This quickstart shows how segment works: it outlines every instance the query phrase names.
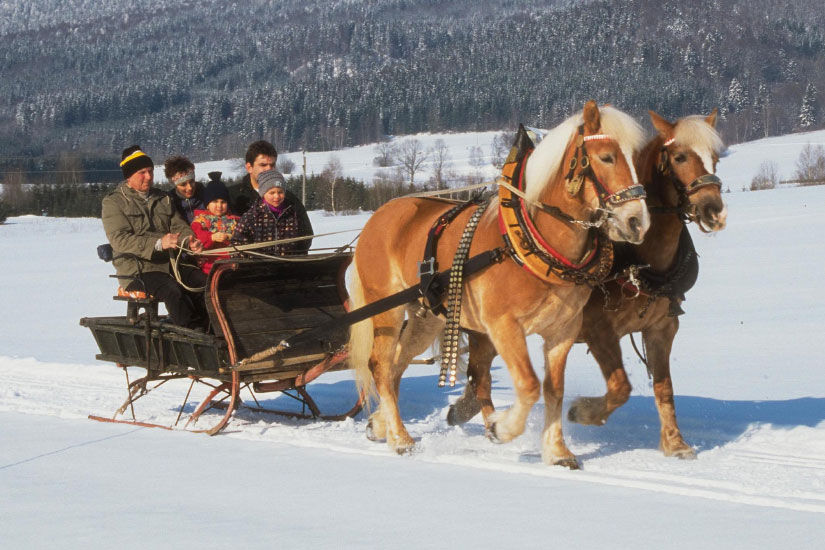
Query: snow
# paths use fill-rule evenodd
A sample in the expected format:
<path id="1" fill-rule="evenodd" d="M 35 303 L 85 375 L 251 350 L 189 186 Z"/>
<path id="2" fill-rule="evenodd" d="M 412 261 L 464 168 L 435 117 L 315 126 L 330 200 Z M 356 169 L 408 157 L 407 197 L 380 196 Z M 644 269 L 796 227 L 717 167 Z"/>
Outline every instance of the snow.
<path id="1" fill-rule="evenodd" d="M 437 366 L 412 366 L 402 382 L 401 411 L 419 449 L 411 456 L 395 457 L 384 444 L 366 441 L 364 415 L 342 422 L 276 419 L 242 410 L 218 437 L 89 421 L 87 414 L 110 415 L 124 400 L 124 374 L 112 364 L 95 361 L 96 342 L 77 320 L 84 316 L 122 315 L 123 305 L 108 299 L 115 287 L 111 266 L 96 259 L 95 247 L 105 241 L 100 220 L 18 217 L 1 226 L 0 323 L 0 548 L 171 548 L 234 545 L 246 548 L 495 548 L 553 546 L 628 548 L 820 548 L 825 529 L 825 390 L 821 354 L 825 309 L 819 282 L 825 268 L 821 236 L 825 230 L 825 186 L 739 193 L 764 159 L 776 160 L 783 175 L 791 175 L 797 154 L 808 139 L 823 141 L 823 132 L 738 145 L 719 164 L 719 175 L 733 192 L 724 194 L 729 210 L 728 227 L 717 235 L 694 234 L 702 268 L 697 286 L 689 293 L 672 356 L 677 415 L 684 437 L 698 452 L 694 462 L 665 458 L 658 450 L 659 424 L 646 372 L 626 341 L 623 355 L 634 387 L 633 397 L 601 428 L 564 423 L 566 440 L 585 468 L 577 473 L 544 465 L 540 459 L 541 403 L 531 412 L 526 433 L 511 443 L 497 446 L 486 439 L 480 417 L 460 429 L 446 425 L 446 410 L 463 389 L 437 389 Z M 582 346 L 575 346 L 568 362 L 565 409 L 576 395 L 600 395 L 605 389 L 597 366 Z M 172 425 L 187 384 L 170 383 L 137 403 L 142 419 Z M 323 408 L 347 410 L 356 396 L 350 372 L 326 374 L 309 387 Z M 318 233 L 360 228 L 369 216 L 329 216 L 312 211 L 312 223 Z M 499 358 L 493 362 L 493 399 L 500 408 L 513 402 L 512 384 Z M 319 245 L 348 243 L 354 232 L 325 237 Z M 541 365 L 539 340 L 529 340 L 534 363 Z M 291 407 L 289 398 L 269 395 L 268 404 Z"/>
<path id="2" fill-rule="evenodd" d="M 779 180 L 791 180 L 794 176 L 796 160 L 805 145 L 825 145 L 825 130 L 773 137 L 731 146 L 718 166 L 717 175 L 724 181 L 724 189 L 731 191 L 747 190 L 763 161 L 776 162 Z M 471 132 L 467 133 L 423 134 L 390 138 L 390 144 L 397 145 L 408 139 L 417 139 L 426 151 L 432 149 L 437 140 L 442 140 L 449 150 L 449 156 L 444 165 L 444 171 L 458 177 L 469 175 L 477 175 L 489 181 L 496 179 L 497 171 L 492 164 L 492 142 L 501 132 Z M 344 176 L 371 183 L 378 172 L 391 173 L 394 168 L 379 168 L 372 163 L 377 153 L 375 143 L 333 151 L 306 153 L 308 174 L 320 174 L 331 158 L 335 157 L 340 161 Z M 223 172 L 226 177 L 240 178 L 246 174 L 242 158 L 196 163 L 196 176 L 205 182 L 208 172 L 216 170 Z M 416 175 L 416 183 L 423 184 L 432 176 L 433 160 L 431 155 Z M 299 175 L 303 161 L 302 152 L 280 152 L 279 159 L 288 159 L 295 163 L 294 175 Z M 480 150 L 488 164 L 481 167 L 472 166 L 471 161 L 473 148 Z M 162 166 L 155 169 L 156 182 L 164 182 Z"/>
<path id="3" fill-rule="evenodd" d="M 410 139 L 416 139 L 421 143 L 425 151 L 433 148 L 437 140 L 442 140 L 449 151 L 449 156 L 444 163 L 444 172 L 456 177 L 474 174 L 493 180 L 498 172 L 491 163 L 492 155 L 491 146 L 495 137 L 502 132 L 483 132 L 453 133 L 435 134 L 425 133 L 407 136 L 394 137 L 389 140 L 392 145 L 399 145 Z M 319 152 L 306 152 L 307 174 L 320 174 L 333 157 L 340 161 L 343 175 L 370 184 L 379 171 L 391 176 L 397 166 L 381 168 L 374 165 L 373 160 L 378 154 L 375 143 L 333 151 Z M 200 180 L 206 180 L 206 175 L 213 170 L 221 171 L 225 177 L 239 178 L 246 174 L 242 158 L 196 163 L 196 177 Z M 279 152 L 278 160 L 287 159 L 293 162 L 295 167 L 292 175 L 299 175 L 303 162 L 303 153 L 299 152 Z M 433 161 L 431 154 L 417 173 L 415 181 L 419 184 L 425 183 L 432 175 Z M 480 167 L 472 166 L 471 161 L 473 148 L 478 148 L 487 163 Z M 157 182 L 164 182 L 162 167 L 156 167 L 155 178 Z"/>

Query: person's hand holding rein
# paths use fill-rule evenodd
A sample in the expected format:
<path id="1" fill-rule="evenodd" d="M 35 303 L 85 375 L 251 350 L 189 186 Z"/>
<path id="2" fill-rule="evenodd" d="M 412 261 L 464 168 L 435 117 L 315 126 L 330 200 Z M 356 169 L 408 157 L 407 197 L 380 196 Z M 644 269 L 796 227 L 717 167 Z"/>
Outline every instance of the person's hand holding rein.
<path id="1" fill-rule="evenodd" d="M 188 246 L 191 251 L 195 253 L 199 253 L 203 251 L 203 245 L 200 240 L 194 237 L 190 237 L 188 242 Z"/>
<path id="2" fill-rule="evenodd" d="M 161 242 L 161 246 L 162 250 L 173 249 L 177 248 L 177 244 L 180 233 L 167 233 L 162 237 Z"/>

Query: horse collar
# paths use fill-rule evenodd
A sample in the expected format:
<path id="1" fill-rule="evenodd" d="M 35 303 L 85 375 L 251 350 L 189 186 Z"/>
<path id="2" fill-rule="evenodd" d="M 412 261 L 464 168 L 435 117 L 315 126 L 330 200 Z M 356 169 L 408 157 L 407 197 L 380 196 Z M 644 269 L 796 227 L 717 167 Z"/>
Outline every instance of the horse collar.
<path id="1" fill-rule="evenodd" d="M 505 187 L 499 186 L 499 227 L 509 255 L 516 263 L 541 280 L 553 284 L 586 284 L 596 287 L 607 275 L 613 262 L 613 250 L 609 239 L 599 239 L 597 231 L 591 230 L 591 245 L 581 261 L 575 262 L 567 258 L 548 243 L 537 230 L 524 201 Z M 515 147 L 502 170 L 502 178 L 519 191 L 523 191 L 524 185 L 523 175 L 527 159 L 533 150 L 532 146 L 518 152 Z"/>

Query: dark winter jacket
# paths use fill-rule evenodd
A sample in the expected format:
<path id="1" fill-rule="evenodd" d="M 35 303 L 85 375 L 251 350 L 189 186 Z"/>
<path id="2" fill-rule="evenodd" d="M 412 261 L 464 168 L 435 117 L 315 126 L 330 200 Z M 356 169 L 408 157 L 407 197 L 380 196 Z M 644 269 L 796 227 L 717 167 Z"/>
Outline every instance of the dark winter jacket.
<path id="1" fill-rule="evenodd" d="M 303 223 L 294 206 L 289 199 L 285 199 L 284 208 L 280 216 L 276 216 L 265 202 L 261 200 L 252 206 L 242 217 L 235 227 L 231 242 L 238 245 L 278 240 L 308 235 L 312 235 L 313 231 L 308 218 Z M 311 247 L 311 239 L 253 250 L 256 252 L 271 255 L 284 255 L 304 253 Z"/>
<path id="2" fill-rule="evenodd" d="M 258 193 L 252 186 L 249 174 L 247 174 L 240 183 L 229 187 L 228 189 L 230 196 L 230 213 L 240 216 L 242 216 L 254 205 L 262 201 Z M 293 205 L 302 226 L 311 227 L 310 221 L 304 205 L 296 195 L 289 190 L 286 190 L 286 195 L 285 202 Z"/>
<path id="3" fill-rule="evenodd" d="M 151 188 L 145 200 L 124 182 L 102 200 L 102 219 L 104 230 L 112 247 L 115 258 L 113 262 L 118 276 L 134 276 L 141 272 L 160 272 L 169 273 L 169 251 L 156 251 L 155 243 L 167 233 L 180 233 L 178 245 L 187 237 L 194 237 L 194 233 L 175 209 L 167 192 Z M 120 279 L 120 283 L 124 288 L 133 280 L 128 278 Z M 119 256 L 121 254 L 132 254 L 138 258 Z"/>
<path id="4" fill-rule="evenodd" d="M 168 192 L 177 211 L 185 220 L 187 224 L 191 224 L 195 215 L 195 211 L 207 208 L 202 199 L 203 195 L 203 187 L 197 183 L 196 191 L 192 198 L 188 199 L 181 196 L 174 187 Z"/>

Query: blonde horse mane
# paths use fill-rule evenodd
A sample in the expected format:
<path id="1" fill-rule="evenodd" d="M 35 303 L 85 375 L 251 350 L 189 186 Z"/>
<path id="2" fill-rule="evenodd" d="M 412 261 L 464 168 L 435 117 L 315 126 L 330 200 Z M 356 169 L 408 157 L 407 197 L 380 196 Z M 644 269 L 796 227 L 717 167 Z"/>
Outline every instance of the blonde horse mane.
<path id="1" fill-rule="evenodd" d="M 676 121 L 673 135 L 675 143 L 690 148 L 701 158 L 706 170 L 710 173 L 714 173 L 712 158 L 713 153 L 718 156 L 724 149 L 724 142 L 714 127 L 706 122 L 706 117 L 699 115 L 692 115 Z"/>
<path id="2" fill-rule="evenodd" d="M 547 133 L 530 157 L 525 168 L 525 192 L 529 201 L 538 201 L 545 188 L 560 169 L 567 146 L 578 126 L 583 123 L 583 116 L 581 112 L 570 117 Z M 629 115 L 611 106 L 603 106 L 599 108 L 602 132 L 611 136 L 617 141 L 632 171 L 634 183 L 638 183 L 633 163 L 633 155 L 644 144 L 644 132 L 641 126 Z"/>
<path id="3" fill-rule="evenodd" d="M 691 115 L 677 121 L 674 131 L 674 136 L 675 142 L 693 149 L 705 149 L 717 154 L 721 153 L 724 148 L 724 144 L 722 139 L 714 127 L 708 124 L 704 116 L 700 115 Z"/>

